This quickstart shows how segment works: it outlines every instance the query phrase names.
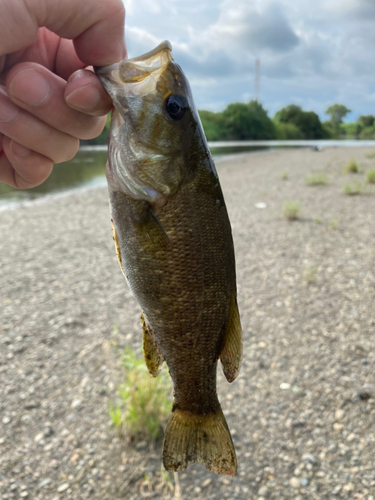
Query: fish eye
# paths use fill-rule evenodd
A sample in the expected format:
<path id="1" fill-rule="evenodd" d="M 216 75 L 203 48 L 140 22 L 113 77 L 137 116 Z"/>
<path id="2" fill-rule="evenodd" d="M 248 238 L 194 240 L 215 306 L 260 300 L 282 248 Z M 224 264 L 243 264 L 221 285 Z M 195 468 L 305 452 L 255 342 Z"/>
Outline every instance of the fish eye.
<path id="1" fill-rule="evenodd" d="M 171 94 L 165 101 L 166 111 L 171 120 L 176 121 L 180 121 L 184 117 L 187 107 L 188 107 L 186 99 L 180 95 Z"/>

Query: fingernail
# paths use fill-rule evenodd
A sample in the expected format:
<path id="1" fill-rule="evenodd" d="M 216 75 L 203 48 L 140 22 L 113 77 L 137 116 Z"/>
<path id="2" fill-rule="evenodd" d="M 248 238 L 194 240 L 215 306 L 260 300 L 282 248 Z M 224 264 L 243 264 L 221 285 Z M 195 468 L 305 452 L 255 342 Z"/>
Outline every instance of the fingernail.
<path id="1" fill-rule="evenodd" d="M 90 85 L 85 86 L 75 90 L 66 96 L 66 101 L 69 106 L 73 108 L 84 112 L 93 110 L 99 103 L 101 99 L 101 95 L 98 89 Z"/>
<path id="2" fill-rule="evenodd" d="M 4 122 L 3 123 L 11 121 L 18 113 L 18 108 L 8 99 L 6 91 L 2 88 L 0 86 L 0 122 Z"/>
<path id="3" fill-rule="evenodd" d="M 14 77 L 10 84 L 9 90 L 12 97 L 17 99 L 30 106 L 38 106 L 48 99 L 50 91 L 50 84 L 41 72 L 33 68 L 29 68 L 21 71 Z"/>
<path id="4" fill-rule="evenodd" d="M 12 140 L 10 143 L 10 148 L 13 153 L 17 156 L 21 157 L 25 157 L 30 153 L 30 149 L 29 149 L 22 145 Z"/>

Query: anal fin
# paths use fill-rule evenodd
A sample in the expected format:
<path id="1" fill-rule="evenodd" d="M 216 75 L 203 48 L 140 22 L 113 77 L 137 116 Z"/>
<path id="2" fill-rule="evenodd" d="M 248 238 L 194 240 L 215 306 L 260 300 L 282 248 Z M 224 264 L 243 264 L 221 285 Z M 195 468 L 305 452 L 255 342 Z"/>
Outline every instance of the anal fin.
<path id="1" fill-rule="evenodd" d="M 234 447 L 226 421 L 220 406 L 215 412 L 204 415 L 197 415 L 187 411 L 175 409 L 172 414 L 166 429 L 163 450 L 163 461 L 165 469 L 169 471 L 179 471 L 184 469 L 189 465 L 197 461 L 203 464 L 210 470 L 218 474 L 224 474 L 235 477 L 237 469 L 237 461 Z"/>
<path id="2" fill-rule="evenodd" d="M 221 361 L 224 374 L 229 382 L 234 381 L 239 372 L 242 356 L 242 340 L 240 319 L 236 297 L 234 297 L 231 304 L 229 316 L 224 339 L 224 345 L 219 357 Z"/>
<path id="3" fill-rule="evenodd" d="M 143 329 L 143 346 L 145 362 L 150 374 L 155 377 L 159 374 L 161 366 L 164 360 L 162 354 L 159 349 L 154 339 L 151 331 L 142 313 L 141 317 Z"/>

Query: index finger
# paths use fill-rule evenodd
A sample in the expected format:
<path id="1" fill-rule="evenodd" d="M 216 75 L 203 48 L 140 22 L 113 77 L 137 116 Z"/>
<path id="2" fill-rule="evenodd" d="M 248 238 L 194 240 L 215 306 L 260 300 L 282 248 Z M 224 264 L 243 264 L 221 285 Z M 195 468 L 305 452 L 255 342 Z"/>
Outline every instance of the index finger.
<path id="1" fill-rule="evenodd" d="M 23 49 L 31 45 L 36 40 L 38 28 L 44 26 L 61 37 L 74 40 L 74 45 L 78 56 L 82 62 L 88 65 L 102 66 L 114 63 L 126 57 L 126 52 L 124 38 L 124 29 L 125 9 L 121 0 L 87 0 L 83 2 L 75 0 L 66 0 L 57 2 L 53 0 L 23 0 L 16 2 L 4 0 L 0 0 L 0 10 L 2 14 L 0 18 L 0 56 Z"/>

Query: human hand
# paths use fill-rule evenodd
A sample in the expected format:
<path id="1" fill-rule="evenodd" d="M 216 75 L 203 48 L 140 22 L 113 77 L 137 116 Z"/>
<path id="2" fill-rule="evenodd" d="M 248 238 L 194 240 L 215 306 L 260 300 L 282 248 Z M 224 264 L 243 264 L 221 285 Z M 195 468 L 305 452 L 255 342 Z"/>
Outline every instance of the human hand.
<path id="1" fill-rule="evenodd" d="M 121 0 L 86 0 L 82 2 L 75 0 L 63 0 L 59 2 L 52 0 L 0 0 L 0 182 L 22 189 L 34 187 L 43 182 L 51 173 L 53 164 L 69 160 L 77 153 L 80 139 L 89 139 L 97 136 L 104 128 L 106 117 L 112 106 L 111 100 L 93 72 L 85 68 L 89 65 L 101 66 L 117 62 L 126 56 L 124 37 L 124 7 Z"/>

